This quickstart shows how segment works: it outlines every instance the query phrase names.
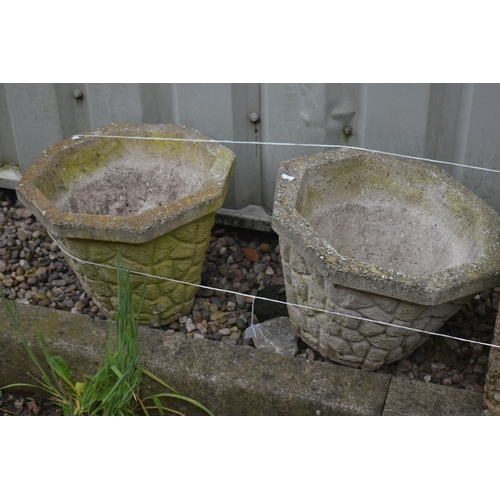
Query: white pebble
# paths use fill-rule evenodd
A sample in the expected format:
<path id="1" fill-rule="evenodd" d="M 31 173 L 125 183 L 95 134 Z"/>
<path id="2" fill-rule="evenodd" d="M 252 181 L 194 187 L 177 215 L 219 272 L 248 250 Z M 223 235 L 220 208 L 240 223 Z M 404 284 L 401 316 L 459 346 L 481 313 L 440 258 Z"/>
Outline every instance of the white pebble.
<path id="1" fill-rule="evenodd" d="M 193 322 L 194 321 L 190 318 L 188 318 L 185 324 L 186 331 L 189 333 L 194 331 L 197 329 Z"/>

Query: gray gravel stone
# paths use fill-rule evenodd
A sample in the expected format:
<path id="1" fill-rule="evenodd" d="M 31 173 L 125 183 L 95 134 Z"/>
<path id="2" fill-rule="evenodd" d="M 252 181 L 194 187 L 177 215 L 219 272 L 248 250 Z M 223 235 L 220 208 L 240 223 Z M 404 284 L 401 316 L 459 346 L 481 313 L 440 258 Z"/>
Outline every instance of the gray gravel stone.
<path id="1" fill-rule="evenodd" d="M 241 317 L 240 317 L 236 319 L 235 325 L 241 330 L 245 330 L 247 327 L 247 323 L 246 318 L 244 319 Z"/>
<path id="2" fill-rule="evenodd" d="M 258 325 L 256 336 L 254 339 L 254 343 L 257 348 L 272 352 L 293 356 L 298 353 L 297 337 L 292 333 L 289 318 L 283 317 L 278 318 L 272 319 Z"/>
<path id="3" fill-rule="evenodd" d="M 267 267 L 265 264 L 255 264 L 253 267 L 253 272 L 258 275 L 260 273 L 262 273 L 266 271 Z"/>

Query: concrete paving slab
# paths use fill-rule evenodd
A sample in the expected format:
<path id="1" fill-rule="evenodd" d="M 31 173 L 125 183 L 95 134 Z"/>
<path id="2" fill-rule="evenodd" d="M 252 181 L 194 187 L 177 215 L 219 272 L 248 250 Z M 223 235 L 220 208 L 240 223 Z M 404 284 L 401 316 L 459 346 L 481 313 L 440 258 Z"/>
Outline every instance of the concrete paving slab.
<path id="1" fill-rule="evenodd" d="M 382 416 L 483 416 L 482 395 L 474 392 L 462 390 L 456 388 L 407 380 L 403 378 L 392 377 Z"/>
<path id="2" fill-rule="evenodd" d="M 182 394 L 200 401 L 216 415 L 381 415 L 391 376 L 378 374 L 260 351 L 249 347 L 232 346 L 213 341 L 180 339 L 177 335 L 168 336 L 162 331 L 143 327 L 139 344 L 145 367 L 174 387 Z M 103 358 L 109 323 L 94 321 L 85 316 L 19 304 L 21 324 L 26 336 L 37 356 L 42 358 L 36 335 L 36 324 L 40 328 L 52 353 L 60 355 L 73 370 L 74 379 L 81 380 L 84 373 L 92 374 Z M 27 372 L 34 373 L 34 367 L 27 355 L 3 306 L 0 306 L 0 386 L 15 382 L 31 382 Z M 144 383 L 144 395 L 159 390 L 151 384 Z M 194 414 L 196 409 L 179 405 L 179 409 Z"/>

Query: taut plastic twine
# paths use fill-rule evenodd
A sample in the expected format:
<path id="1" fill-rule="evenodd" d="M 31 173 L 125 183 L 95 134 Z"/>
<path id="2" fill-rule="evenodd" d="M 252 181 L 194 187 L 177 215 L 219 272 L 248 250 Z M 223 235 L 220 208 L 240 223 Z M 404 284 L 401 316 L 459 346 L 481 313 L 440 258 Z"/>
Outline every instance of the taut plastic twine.
<path id="1" fill-rule="evenodd" d="M 319 144 L 297 143 L 254 141 L 219 140 L 205 139 L 171 138 L 153 137 L 131 136 L 103 135 L 98 134 L 83 134 L 71 136 L 74 141 L 83 138 L 104 138 L 123 139 L 146 140 L 172 141 L 181 142 L 213 143 L 228 144 L 244 144 L 253 145 L 276 146 L 291 146 L 306 147 L 329 148 L 337 149 L 341 148 L 381 154 L 421 161 L 429 162 L 462 167 L 479 170 L 499 173 L 500 171 L 484 167 L 480 167 L 463 164 L 408 155 L 392 153 L 353 146 L 333 144 Z"/>
<path id="2" fill-rule="evenodd" d="M 448 335 L 389 323 L 337 312 L 322 309 L 295 303 L 262 297 L 252 295 L 225 289 L 212 287 L 183 281 L 136 271 L 128 270 L 132 274 L 154 278 L 194 287 L 246 297 L 252 298 L 252 308 L 251 325 L 246 329 L 244 339 L 255 337 L 257 325 L 254 324 L 254 307 L 255 299 L 311 310 L 328 314 L 354 319 L 386 326 L 395 327 L 401 329 L 434 336 L 438 336 L 452 339 L 463 342 L 467 342 L 491 347 L 500 348 L 500 345 L 495 345 Z M 49 231 L 47 231 L 49 235 L 59 247 L 61 251 L 71 258 L 80 263 L 115 270 L 117 270 L 116 266 L 92 262 L 81 259 L 74 256 L 63 248 L 61 244 L 55 239 Z"/>

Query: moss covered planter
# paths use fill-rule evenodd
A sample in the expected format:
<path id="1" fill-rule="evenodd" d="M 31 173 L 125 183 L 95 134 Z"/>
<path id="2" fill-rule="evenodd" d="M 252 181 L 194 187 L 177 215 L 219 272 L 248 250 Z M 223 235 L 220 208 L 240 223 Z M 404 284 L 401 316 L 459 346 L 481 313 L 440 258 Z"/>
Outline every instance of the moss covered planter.
<path id="1" fill-rule="evenodd" d="M 117 252 L 121 254 L 124 266 L 129 270 L 199 284 L 205 253 L 208 246 L 216 210 L 222 206 L 235 166 L 235 154 L 217 143 L 130 139 L 119 136 L 210 140 L 191 128 L 180 126 L 115 123 L 92 131 L 82 136 L 55 144 L 42 154 L 19 182 L 17 189 L 19 197 L 71 257 L 66 257 L 80 280 L 83 287 L 101 309 L 111 316 L 115 313 L 117 291 L 115 270 L 79 262 L 86 261 L 115 267 Z M 144 283 L 147 287 L 140 322 L 154 326 L 168 323 L 192 310 L 196 287 L 132 274 L 133 293 L 139 298 Z"/>
<path id="2" fill-rule="evenodd" d="M 279 170 L 272 225 L 279 235 L 288 301 L 346 315 L 341 316 L 290 306 L 289 311 L 293 331 L 323 355 L 340 363 L 371 370 L 406 357 L 428 339 L 426 334 L 396 327 L 404 326 L 419 330 L 436 331 L 473 295 L 500 283 L 500 218 L 494 210 L 442 170 L 429 165 L 382 155 L 346 150 L 338 150 L 314 156 L 283 162 Z M 362 318 L 384 323 L 362 322 Z"/>

